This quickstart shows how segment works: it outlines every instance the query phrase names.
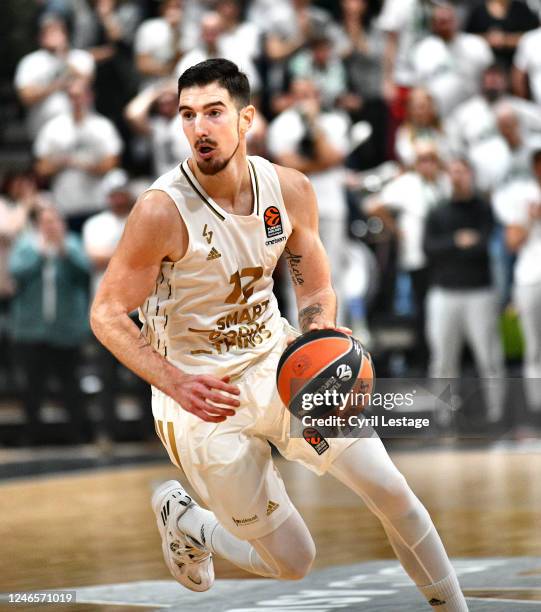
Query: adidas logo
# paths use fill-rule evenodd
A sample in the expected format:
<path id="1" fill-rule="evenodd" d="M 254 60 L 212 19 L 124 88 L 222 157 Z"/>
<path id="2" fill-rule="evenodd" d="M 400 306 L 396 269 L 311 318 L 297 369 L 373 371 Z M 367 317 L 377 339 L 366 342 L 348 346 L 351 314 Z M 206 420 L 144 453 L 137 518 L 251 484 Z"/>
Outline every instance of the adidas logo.
<path id="1" fill-rule="evenodd" d="M 162 507 L 161 514 L 162 521 L 164 526 L 165 526 L 170 512 L 170 501 L 168 500 L 166 504 Z"/>
<path id="2" fill-rule="evenodd" d="M 267 505 L 266 514 L 268 516 L 274 512 L 279 506 L 279 504 L 269 500 L 269 501 Z"/>
<path id="3" fill-rule="evenodd" d="M 433 607 L 435 607 L 445 605 L 446 601 L 443 601 L 436 598 L 432 598 L 428 603 Z"/>
<path id="4" fill-rule="evenodd" d="M 216 259 L 221 257 L 221 253 L 214 247 L 212 247 L 212 248 L 208 254 L 206 260 L 207 258 L 207 261 Z"/>

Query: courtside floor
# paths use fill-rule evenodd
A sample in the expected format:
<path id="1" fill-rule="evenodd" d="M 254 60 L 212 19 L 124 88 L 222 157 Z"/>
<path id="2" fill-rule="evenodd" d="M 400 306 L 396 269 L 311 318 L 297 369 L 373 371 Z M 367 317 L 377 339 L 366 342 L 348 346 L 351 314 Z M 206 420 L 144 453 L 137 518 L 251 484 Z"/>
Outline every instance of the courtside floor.
<path id="1" fill-rule="evenodd" d="M 227 562 L 216 559 L 217 583 L 207 594 L 189 593 L 170 579 L 161 557 L 160 541 L 149 502 L 151 488 L 162 480 L 179 477 L 178 470 L 164 460 L 154 447 L 151 462 L 142 454 L 132 453 L 135 463 L 113 466 L 106 461 L 103 468 L 19 477 L 7 473 L 14 454 L 0 452 L 0 543 L 0 593 L 57 589 L 76 590 L 77 605 L 49 605 L 48 610 L 140 610 L 265 612 L 346 610 L 404 612 L 429 609 L 401 570 L 377 521 L 354 494 L 328 476 L 319 478 L 302 467 L 276 459 L 290 494 L 311 530 L 319 552 L 312 574 L 302 581 L 286 583 L 253 578 Z M 446 447 L 390 453 L 432 515 L 458 571 L 471 611 L 505 612 L 541 609 L 541 443 L 516 444 L 507 443 L 471 450 L 458 450 Z M 43 450 L 39 455 L 44 473 L 67 461 L 68 452 L 82 462 L 89 449 L 63 449 L 55 463 Z M 37 609 L 29 606 L 11 605 L 4 599 L 0 604 L 2 610 Z M 19 451 L 17 473 L 25 474 L 23 457 Z M 121 444 L 115 453 L 119 456 L 130 454 Z"/>

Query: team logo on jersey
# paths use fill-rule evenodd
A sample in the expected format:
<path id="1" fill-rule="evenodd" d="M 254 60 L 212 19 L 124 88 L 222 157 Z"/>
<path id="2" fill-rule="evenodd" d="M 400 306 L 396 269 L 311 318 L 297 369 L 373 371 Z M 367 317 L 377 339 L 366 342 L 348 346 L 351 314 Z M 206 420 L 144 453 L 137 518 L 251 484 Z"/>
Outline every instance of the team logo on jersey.
<path id="1" fill-rule="evenodd" d="M 279 209 L 275 206 L 270 206 L 265 209 L 264 216 L 265 229 L 267 238 L 273 238 L 283 233 L 282 221 Z"/>
<path id="2" fill-rule="evenodd" d="M 303 436 L 306 442 L 316 451 L 318 455 L 321 455 L 329 449 L 329 444 L 327 441 L 320 433 L 317 429 L 309 427 L 303 430 Z"/>
<path id="3" fill-rule="evenodd" d="M 212 239 L 213 235 L 213 231 L 209 229 L 207 224 L 206 223 L 203 229 L 202 236 L 206 239 L 208 244 L 211 244 Z"/>

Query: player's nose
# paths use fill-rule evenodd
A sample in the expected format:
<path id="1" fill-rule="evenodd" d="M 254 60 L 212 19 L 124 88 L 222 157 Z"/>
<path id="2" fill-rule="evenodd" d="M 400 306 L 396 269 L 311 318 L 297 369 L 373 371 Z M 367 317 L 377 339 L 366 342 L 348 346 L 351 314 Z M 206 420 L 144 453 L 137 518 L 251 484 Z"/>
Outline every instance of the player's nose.
<path id="1" fill-rule="evenodd" d="M 194 124 L 194 128 L 196 136 L 200 137 L 208 135 L 207 123 L 203 115 L 197 115 Z"/>

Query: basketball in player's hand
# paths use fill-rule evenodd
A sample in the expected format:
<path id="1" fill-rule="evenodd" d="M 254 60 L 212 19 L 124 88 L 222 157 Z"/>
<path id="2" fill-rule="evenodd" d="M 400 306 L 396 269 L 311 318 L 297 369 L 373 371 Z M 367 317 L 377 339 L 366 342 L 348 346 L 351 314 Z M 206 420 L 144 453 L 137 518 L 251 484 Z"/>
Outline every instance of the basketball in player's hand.
<path id="1" fill-rule="evenodd" d="M 375 373 L 371 356 L 358 340 L 340 331 L 331 329 L 312 330 L 300 336 L 289 345 L 281 356 L 277 369 L 277 390 L 284 404 L 296 416 L 301 418 L 307 415 L 314 417 L 333 415 L 344 417 L 360 413 L 368 403 L 375 384 Z"/>

